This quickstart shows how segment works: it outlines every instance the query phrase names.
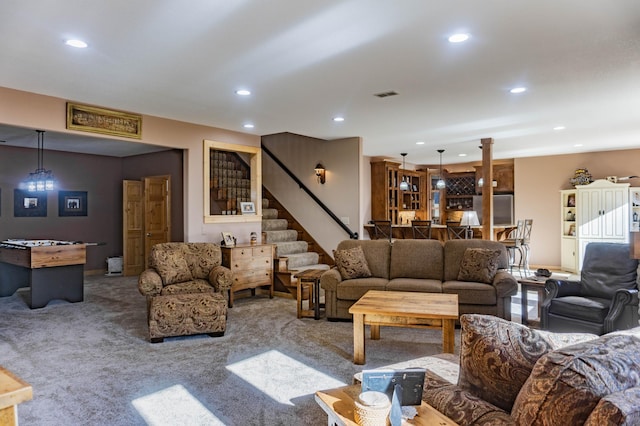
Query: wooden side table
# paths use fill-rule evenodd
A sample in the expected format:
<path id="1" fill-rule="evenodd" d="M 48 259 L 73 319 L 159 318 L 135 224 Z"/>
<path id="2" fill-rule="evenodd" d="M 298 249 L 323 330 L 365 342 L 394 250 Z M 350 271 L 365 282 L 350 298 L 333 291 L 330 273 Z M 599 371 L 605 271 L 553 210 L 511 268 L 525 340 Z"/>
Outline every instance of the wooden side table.
<path id="1" fill-rule="evenodd" d="M 354 402 L 358 397 L 361 392 L 361 385 L 352 385 L 333 389 L 317 391 L 315 395 L 315 400 L 328 415 L 328 425 L 349 426 L 357 426 L 354 416 L 355 406 Z M 423 401 L 420 406 L 415 406 L 417 414 L 414 418 L 402 423 L 409 425 L 415 425 L 434 426 L 432 425 L 445 426 L 456 425 L 456 423 Z"/>
<path id="2" fill-rule="evenodd" d="M 32 387 L 28 384 L 20 379 L 4 368 L 0 367 L 0 425 L 7 425 L 12 426 L 18 424 L 17 406 L 18 404 L 32 399 L 33 396 Z"/>
<path id="3" fill-rule="evenodd" d="M 544 277 L 531 276 L 517 280 L 521 286 L 521 316 L 522 324 L 536 328 L 540 328 L 541 311 L 541 307 L 546 295 L 545 283 L 548 278 Z M 538 295 L 537 312 L 538 310 L 538 321 L 529 321 L 528 316 L 528 297 L 527 295 L 528 291 L 536 291 Z"/>
<path id="4" fill-rule="evenodd" d="M 324 308 L 324 305 L 320 303 L 320 278 L 327 269 L 308 269 L 298 273 L 293 277 L 297 277 L 297 317 L 299 318 L 312 317 L 317 320 L 320 318 L 320 308 Z M 304 287 L 308 287 L 309 291 L 309 309 L 305 310 L 302 305 L 302 298 Z"/>

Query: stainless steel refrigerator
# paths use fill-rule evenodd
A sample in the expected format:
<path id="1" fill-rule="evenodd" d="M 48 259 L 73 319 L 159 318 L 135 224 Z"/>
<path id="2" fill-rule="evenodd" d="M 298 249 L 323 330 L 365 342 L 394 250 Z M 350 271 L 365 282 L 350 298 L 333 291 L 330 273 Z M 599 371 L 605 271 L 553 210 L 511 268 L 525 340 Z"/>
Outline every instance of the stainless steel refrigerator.
<path id="1" fill-rule="evenodd" d="M 493 195 L 493 225 L 510 225 L 515 223 L 514 216 L 514 208 L 513 195 L 511 194 Z M 477 213 L 481 225 L 482 223 L 482 196 L 473 196 L 473 208 Z"/>

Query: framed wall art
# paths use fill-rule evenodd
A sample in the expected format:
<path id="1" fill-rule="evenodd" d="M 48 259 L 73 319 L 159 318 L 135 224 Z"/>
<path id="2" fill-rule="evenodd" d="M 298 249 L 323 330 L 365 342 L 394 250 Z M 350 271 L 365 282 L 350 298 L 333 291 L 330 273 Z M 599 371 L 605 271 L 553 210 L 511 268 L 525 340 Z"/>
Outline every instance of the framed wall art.
<path id="1" fill-rule="evenodd" d="M 256 214 L 255 205 L 253 202 L 241 202 L 241 213 L 245 215 L 247 214 L 254 215 Z"/>
<path id="2" fill-rule="evenodd" d="M 231 247 L 235 246 L 235 244 L 236 240 L 230 232 L 221 232 L 222 240 L 222 244 L 220 245 L 227 247 Z"/>
<path id="3" fill-rule="evenodd" d="M 14 189 L 14 217 L 47 217 L 47 193 L 37 192 L 30 192 L 18 189 Z"/>
<path id="4" fill-rule="evenodd" d="M 67 102 L 67 121 L 66 125 L 67 129 L 120 136 L 139 139 L 142 139 L 142 116 L 137 114 L 78 104 Z"/>
<path id="5" fill-rule="evenodd" d="M 88 216 L 87 201 L 87 191 L 59 191 L 58 198 L 58 216 Z"/>

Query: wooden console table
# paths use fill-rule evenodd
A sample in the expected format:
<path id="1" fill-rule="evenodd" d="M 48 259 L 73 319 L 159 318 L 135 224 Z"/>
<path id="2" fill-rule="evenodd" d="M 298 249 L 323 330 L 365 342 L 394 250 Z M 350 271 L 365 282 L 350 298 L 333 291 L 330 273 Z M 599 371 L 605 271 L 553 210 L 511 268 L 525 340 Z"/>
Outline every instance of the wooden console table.
<path id="1" fill-rule="evenodd" d="M 275 245 L 271 244 L 260 244 L 258 245 L 238 245 L 230 247 L 221 247 L 222 253 L 222 265 L 228 268 L 233 272 L 234 276 L 232 287 L 229 293 L 229 307 L 233 306 L 235 292 L 247 289 L 251 289 L 252 295 L 255 295 L 255 289 L 258 287 L 269 287 L 269 298 L 273 298 L 274 291 L 273 270 L 273 260 L 275 249 Z"/>
<path id="2" fill-rule="evenodd" d="M 18 424 L 17 406 L 18 404 L 32 399 L 33 396 L 32 387 L 28 384 L 12 374 L 12 373 L 0 366 L 0 425 L 14 426 Z"/>

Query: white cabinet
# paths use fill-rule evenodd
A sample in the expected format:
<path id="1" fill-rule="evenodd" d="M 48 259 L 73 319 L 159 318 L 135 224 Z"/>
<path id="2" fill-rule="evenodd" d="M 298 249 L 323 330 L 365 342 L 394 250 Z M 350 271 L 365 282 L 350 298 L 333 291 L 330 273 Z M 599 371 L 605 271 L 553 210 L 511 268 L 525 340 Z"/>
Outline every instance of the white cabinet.
<path id="1" fill-rule="evenodd" d="M 561 239 L 561 269 L 564 271 L 577 272 L 577 256 L 576 237 L 567 237 L 563 236 Z"/>
<path id="2" fill-rule="evenodd" d="M 629 189 L 629 183 L 620 184 L 602 180 L 597 180 L 587 185 L 579 185 L 574 189 L 561 191 L 561 269 L 571 272 L 578 273 L 582 267 L 582 261 L 587 244 L 591 242 L 602 242 L 625 243 L 629 242 L 629 232 L 633 227 L 633 213 L 637 210 L 638 221 L 636 227 L 640 224 L 640 188 Z M 637 206 L 630 206 L 630 200 L 637 200 Z"/>
<path id="3" fill-rule="evenodd" d="M 630 232 L 640 232 L 640 188 L 634 187 L 629 189 L 629 201 L 631 206 L 630 217 Z"/>
<path id="4" fill-rule="evenodd" d="M 597 180 L 590 184 L 576 187 L 576 230 L 578 254 L 578 270 L 582 269 L 582 262 L 586 245 L 591 242 L 604 242 L 627 243 L 629 238 L 629 184 L 618 184 L 603 180 Z"/>
<path id="5" fill-rule="evenodd" d="M 586 238 L 609 239 L 628 239 L 628 216 L 629 212 L 628 199 L 628 184 L 613 184 L 604 180 L 602 182 L 617 186 L 622 185 L 622 187 L 606 188 L 586 188 L 600 182 L 598 181 L 577 190 L 577 203 L 578 237 L 582 239 Z"/>
<path id="6" fill-rule="evenodd" d="M 561 193 L 561 262 L 561 270 L 577 273 L 578 268 L 577 257 L 576 230 L 576 217 L 577 213 L 576 206 L 576 190 L 563 190 Z"/>

